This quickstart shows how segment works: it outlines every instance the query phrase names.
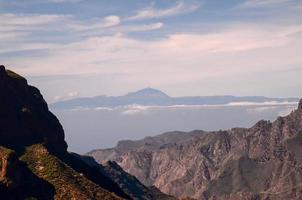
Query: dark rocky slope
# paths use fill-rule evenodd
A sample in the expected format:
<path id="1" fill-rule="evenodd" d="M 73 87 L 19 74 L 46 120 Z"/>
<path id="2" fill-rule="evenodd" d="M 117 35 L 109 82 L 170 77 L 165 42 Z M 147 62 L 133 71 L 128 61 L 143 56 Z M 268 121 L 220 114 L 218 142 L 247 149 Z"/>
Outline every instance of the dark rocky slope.
<path id="1" fill-rule="evenodd" d="M 37 88 L 28 85 L 26 79 L 11 71 L 5 69 L 4 66 L 0 66 L 0 174 L 0 199 L 15 200 L 22 199 L 35 199 L 48 200 L 52 199 L 65 200 L 72 199 L 77 200 L 94 199 L 98 200 L 115 199 L 132 199 L 130 191 L 127 194 L 125 188 L 122 188 L 104 171 L 102 166 L 98 165 L 92 166 L 82 159 L 79 155 L 67 152 L 67 145 L 64 139 L 64 132 L 62 127 L 57 118 L 48 110 L 48 106 Z M 141 196 L 148 195 L 142 192 Z M 127 172 L 122 172 L 126 176 Z"/>
<path id="2" fill-rule="evenodd" d="M 5 70 L 4 66 L 0 66 L 0 120 L 0 144 L 4 145 L 8 147 L 17 148 L 37 143 L 44 143 L 50 150 L 58 152 L 65 152 L 67 148 L 67 145 L 64 139 L 64 132 L 62 127 L 57 119 L 48 109 L 48 107 L 42 96 L 37 88 L 28 85 L 26 79 L 11 71 Z"/>
<path id="3" fill-rule="evenodd" d="M 197 199 L 226 199 L 267 200 L 302 199 L 302 99 L 297 109 L 285 117 L 279 117 L 275 122 L 260 121 L 251 128 L 234 128 L 229 130 L 213 132 L 195 131 L 188 133 L 176 132 L 168 133 L 154 137 L 150 137 L 137 141 L 122 141 L 114 149 L 97 150 L 87 153 L 101 163 L 110 160 L 114 160 L 126 171 L 134 175 L 145 185 L 154 185 L 164 192 L 182 198 L 189 197 Z"/>

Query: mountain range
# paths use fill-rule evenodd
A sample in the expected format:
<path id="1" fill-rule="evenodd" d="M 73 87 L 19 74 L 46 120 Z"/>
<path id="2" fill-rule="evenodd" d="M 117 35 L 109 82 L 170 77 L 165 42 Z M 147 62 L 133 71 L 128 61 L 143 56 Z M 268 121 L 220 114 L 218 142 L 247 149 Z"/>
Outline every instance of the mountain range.
<path id="1" fill-rule="evenodd" d="M 11 200 L 78 200 L 115 200 L 122 199 L 153 200 L 157 199 L 168 200 L 172 200 L 176 198 L 166 195 L 154 187 L 148 187 L 143 185 L 133 176 L 125 172 L 119 167 L 115 163 L 111 162 L 106 165 L 100 165 L 91 158 L 73 153 L 67 151 L 67 145 L 63 128 L 57 118 L 49 110 L 47 105 L 38 89 L 28 84 L 26 79 L 10 70 L 6 70 L 4 66 L 0 66 L 0 170 L 0 199 Z"/>
<path id="2" fill-rule="evenodd" d="M 115 148 L 94 150 L 84 155 L 69 152 L 63 128 L 56 116 L 50 112 L 47 104 L 38 89 L 28 84 L 26 79 L 0 65 L 0 198 L 7 200 L 103 200 L 127 199 L 132 200 L 168 200 L 185 199 L 208 200 L 282 200 L 287 199 L 298 200 L 302 198 L 302 100 L 298 103 L 298 108 L 286 116 L 277 118 L 274 122 L 262 120 L 250 128 L 235 128 L 210 132 L 199 130 L 188 132 L 170 132 L 136 141 L 126 140 L 120 141 Z M 126 95 L 128 99 L 153 99 L 170 98 L 160 92 L 150 89 Z"/>
<path id="3" fill-rule="evenodd" d="M 51 104 L 50 107 L 54 109 L 63 109 L 86 108 L 108 107 L 110 108 L 114 107 L 131 105 L 136 104 L 146 106 L 162 106 L 185 105 L 221 105 L 245 103 L 251 104 L 252 103 L 259 103 L 295 103 L 300 100 L 297 98 L 270 98 L 262 96 L 246 96 L 240 97 L 227 95 L 223 96 L 201 96 L 175 97 L 171 97 L 159 90 L 148 87 L 144 89 L 121 96 L 104 96 L 88 97 L 76 98 L 68 100 L 61 101 Z"/>
<path id="4" fill-rule="evenodd" d="M 198 130 L 190 132 L 169 132 L 153 137 L 147 137 L 141 140 L 134 141 L 128 140 L 120 141 L 115 148 L 92 150 L 86 155 L 93 156 L 100 164 L 109 160 L 117 162 L 124 170 L 136 177 L 147 186 L 154 185 L 167 194 L 185 198 L 221 200 L 267 200 L 302 199 L 302 99 L 296 110 L 284 117 L 279 117 L 273 122 L 262 120 L 250 128 L 238 128 L 209 132 Z"/>

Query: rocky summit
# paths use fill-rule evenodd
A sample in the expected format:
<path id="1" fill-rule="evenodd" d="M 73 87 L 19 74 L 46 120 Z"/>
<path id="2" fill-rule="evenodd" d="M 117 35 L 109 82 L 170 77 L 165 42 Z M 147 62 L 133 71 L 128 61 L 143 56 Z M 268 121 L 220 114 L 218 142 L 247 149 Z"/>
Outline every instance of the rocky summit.
<path id="1" fill-rule="evenodd" d="M 164 200 L 173 198 L 149 187 L 143 185 L 116 165 L 109 165 L 105 167 L 98 164 L 90 157 L 89 162 L 81 156 L 67 151 L 67 144 L 64 138 L 64 131 L 58 120 L 48 109 L 47 105 L 38 89 L 28 84 L 25 78 L 11 71 L 6 70 L 4 66 L 0 66 L 0 178 L 0 199 L 11 200 L 67 200 L 71 199 L 76 200 L 106 200 L 129 199 L 141 199 L 150 200 L 155 199 L 158 195 Z M 137 188 L 141 188 L 139 193 L 129 187 L 136 184 Z M 127 186 L 122 186 L 120 180 L 127 182 Z M 123 177 L 117 176 L 122 173 Z"/>
<path id="2" fill-rule="evenodd" d="M 229 130 L 212 132 L 198 131 L 186 132 L 172 132 L 153 137 L 148 137 L 142 140 L 134 141 L 120 141 L 116 147 L 111 149 L 97 150 L 87 153 L 101 163 L 111 160 L 115 161 L 126 171 L 135 176 L 146 185 L 154 185 L 164 192 L 179 198 L 223 200 L 279 200 L 290 199 L 295 200 L 302 199 L 302 99 L 297 110 L 292 111 L 288 116 L 278 118 L 273 122 L 261 120 L 250 128 L 234 128 Z"/>

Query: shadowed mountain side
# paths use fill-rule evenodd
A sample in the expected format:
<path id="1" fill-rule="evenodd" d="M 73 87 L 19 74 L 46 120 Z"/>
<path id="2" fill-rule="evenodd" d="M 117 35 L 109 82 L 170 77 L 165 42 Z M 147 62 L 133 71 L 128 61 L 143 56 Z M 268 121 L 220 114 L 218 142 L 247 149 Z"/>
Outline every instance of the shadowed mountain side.
<path id="1" fill-rule="evenodd" d="M 154 186 L 148 187 L 147 187 L 140 182 L 137 178 L 131 175 L 124 171 L 123 170 L 116 162 L 108 161 L 108 162 L 103 164 L 103 165 L 98 164 L 92 157 L 86 156 L 81 156 L 81 159 L 87 163 L 93 168 L 96 170 L 100 170 L 101 172 L 112 180 L 119 185 L 121 189 L 133 199 L 136 200 L 177 200 L 174 197 L 167 195 L 163 193 L 155 187 Z"/>
<path id="2" fill-rule="evenodd" d="M 58 120 L 48 109 L 48 107 L 42 96 L 37 88 L 28 85 L 26 79 L 11 71 L 5 70 L 4 66 L 0 66 L 0 103 L 1 107 L 0 112 L 0 145 L 4 145 L 8 147 L 17 148 L 36 143 L 42 143 L 48 146 L 49 150 L 57 152 L 63 152 L 67 150 L 67 145 L 64 139 L 64 131 Z"/>
<path id="3" fill-rule="evenodd" d="M 154 185 L 164 192 L 171 195 L 184 198 L 189 197 L 199 199 L 237 199 L 256 200 L 272 199 L 276 200 L 291 199 L 302 199 L 302 99 L 297 109 L 287 116 L 278 118 L 273 122 L 261 120 L 250 128 L 234 128 L 229 130 L 213 132 L 195 131 L 187 133 L 181 132 L 172 132 L 153 137 L 148 137 L 142 140 L 134 141 L 120 141 L 116 148 L 90 151 L 88 155 L 93 156 L 98 162 L 103 163 L 109 160 L 115 161 L 126 171 L 136 177 L 147 186 Z"/>

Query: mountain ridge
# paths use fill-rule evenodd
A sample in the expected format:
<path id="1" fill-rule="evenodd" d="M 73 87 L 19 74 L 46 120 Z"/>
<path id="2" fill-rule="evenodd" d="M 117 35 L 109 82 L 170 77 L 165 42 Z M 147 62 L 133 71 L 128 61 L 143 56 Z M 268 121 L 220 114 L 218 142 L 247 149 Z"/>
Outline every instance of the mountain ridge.
<path id="1" fill-rule="evenodd" d="M 185 105 L 225 105 L 233 103 L 265 103 L 269 102 L 274 103 L 295 103 L 300 100 L 297 98 L 273 98 L 261 96 L 236 96 L 228 95 L 206 96 L 193 96 L 175 97 L 171 97 L 165 93 L 157 89 L 152 88 L 148 87 L 135 92 L 131 92 L 125 95 L 119 96 L 106 96 L 104 95 L 92 97 L 83 97 L 60 101 L 52 104 L 49 106 L 53 109 L 71 109 L 81 107 L 88 108 L 105 107 L 109 107 L 111 108 L 121 106 L 126 106 L 135 104 L 147 106 L 162 106 Z"/>
<path id="2" fill-rule="evenodd" d="M 230 199 L 235 200 L 244 199 L 248 200 L 255 199 L 272 199 L 276 200 L 287 199 L 302 199 L 302 100 L 300 100 L 297 109 L 287 116 L 278 118 L 273 122 L 261 120 L 250 128 L 236 128 L 211 132 L 197 131 L 186 133 L 179 132 L 175 133 L 167 133 L 154 137 L 149 137 L 136 141 L 122 141 L 114 148 L 102 150 L 95 150 L 86 154 L 94 157 L 100 163 L 110 160 L 116 161 L 124 170 L 135 176 L 146 185 L 154 185 L 166 193 L 183 198 L 189 197 L 197 199 Z"/>

